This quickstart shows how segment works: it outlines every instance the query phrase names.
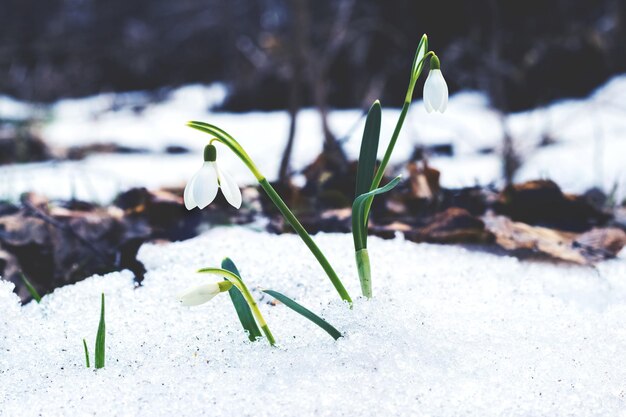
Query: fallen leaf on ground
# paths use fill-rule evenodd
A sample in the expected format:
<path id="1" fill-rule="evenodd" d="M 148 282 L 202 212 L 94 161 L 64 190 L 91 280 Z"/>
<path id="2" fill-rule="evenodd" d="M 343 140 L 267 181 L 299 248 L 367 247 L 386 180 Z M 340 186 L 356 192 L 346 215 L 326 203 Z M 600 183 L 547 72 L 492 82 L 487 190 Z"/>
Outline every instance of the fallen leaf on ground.
<path id="1" fill-rule="evenodd" d="M 489 214 L 483 217 L 486 227 L 495 237 L 495 242 L 500 246 L 509 251 L 527 251 L 546 255 L 556 259 L 583 265 L 589 265 L 604 259 L 615 257 L 626 243 L 626 233 L 616 228 L 597 228 L 582 234 L 573 233 L 514 221 L 504 216 Z"/>

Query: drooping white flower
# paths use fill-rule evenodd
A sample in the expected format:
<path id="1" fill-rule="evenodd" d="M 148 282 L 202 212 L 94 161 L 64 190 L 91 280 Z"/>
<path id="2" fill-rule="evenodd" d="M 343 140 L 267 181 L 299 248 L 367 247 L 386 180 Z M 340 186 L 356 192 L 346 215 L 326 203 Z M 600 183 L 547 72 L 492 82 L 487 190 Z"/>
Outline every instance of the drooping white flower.
<path id="1" fill-rule="evenodd" d="M 440 69 L 439 59 L 434 55 L 431 59 L 431 67 L 426 81 L 424 85 L 423 96 L 424 104 L 428 113 L 435 111 L 438 111 L 442 113 L 446 110 L 448 102 L 448 87 Z"/>
<path id="2" fill-rule="evenodd" d="M 209 205 L 215 199 L 219 187 L 228 202 L 237 209 L 241 207 L 242 199 L 240 190 L 233 178 L 225 171 L 218 167 L 216 160 L 216 148 L 212 145 L 207 145 L 204 153 L 205 161 L 202 166 L 191 179 L 187 184 L 184 191 L 184 204 L 189 211 L 195 207 L 202 209 Z"/>
<path id="3" fill-rule="evenodd" d="M 221 281 L 202 285 L 200 286 L 189 288 L 176 296 L 183 306 L 196 306 L 205 303 L 209 301 L 221 292 L 228 291 L 234 285 L 229 281 Z"/>

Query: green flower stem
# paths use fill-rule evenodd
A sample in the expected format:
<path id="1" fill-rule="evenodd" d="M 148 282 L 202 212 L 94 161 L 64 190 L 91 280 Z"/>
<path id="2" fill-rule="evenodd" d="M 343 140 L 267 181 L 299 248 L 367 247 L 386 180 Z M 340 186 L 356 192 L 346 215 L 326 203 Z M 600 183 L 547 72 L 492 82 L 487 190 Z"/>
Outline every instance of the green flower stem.
<path id="1" fill-rule="evenodd" d="M 271 346 L 275 346 L 275 340 L 254 298 L 241 278 L 237 275 L 227 270 L 219 268 L 204 268 L 197 271 L 200 273 L 208 273 L 221 276 L 227 279 L 237 287 L 248 304 L 258 324 L 266 336 Z"/>
<path id="2" fill-rule="evenodd" d="M 424 61 L 429 57 L 434 55 L 434 52 L 430 51 L 423 56 L 418 62 L 416 53 L 416 61 L 414 64 L 414 70 L 412 73 L 404 102 L 401 111 L 400 115 L 385 153 L 380 165 L 377 170 L 372 183 L 370 190 L 373 190 L 379 187 L 392 154 L 410 106 L 412 100 L 414 88 L 417 80 L 421 74 Z M 369 213 L 374 197 L 373 195 L 366 203 L 365 214 L 365 222 L 367 222 L 369 217 Z"/>
<path id="3" fill-rule="evenodd" d="M 332 267 L 322 252 L 298 220 L 265 178 L 259 181 L 260 184 L 274 204 L 304 242 L 316 258 L 328 276 L 341 298 L 351 304 L 352 300 L 344 286 Z"/>
<path id="4" fill-rule="evenodd" d="M 260 172 L 250 157 L 236 140 L 223 130 L 215 126 L 202 122 L 193 121 L 188 123 L 188 126 L 214 136 L 211 141 L 216 140 L 230 148 L 242 161 L 251 171 L 269 197 L 316 258 L 326 273 L 342 299 L 352 304 L 351 298 L 334 270 L 322 252 L 308 233 L 274 189 Z"/>
<path id="5" fill-rule="evenodd" d="M 357 268 L 361 285 L 362 294 L 368 298 L 372 297 L 371 277 L 371 273 L 370 262 L 369 257 L 367 249 L 362 249 L 355 252 Z"/>
<path id="6" fill-rule="evenodd" d="M 270 345 L 273 346 L 275 345 L 275 340 L 256 302 L 242 280 L 238 279 L 238 284 L 234 283 L 241 292 L 244 297 L 248 303 L 253 314 L 259 325 L 266 336 Z"/>
<path id="7" fill-rule="evenodd" d="M 410 101 L 405 101 L 401 110 L 399 118 L 393 133 L 390 141 L 380 165 L 375 174 L 370 190 L 373 190 L 379 187 L 381 181 L 384 175 L 384 172 L 388 164 L 404 122 L 410 106 Z M 369 208 L 366 211 L 367 214 L 369 212 Z M 370 199 L 370 203 L 373 198 Z"/>
<path id="8" fill-rule="evenodd" d="M 357 267 L 363 295 L 370 299 L 372 294 L 371 285 L 371 271 L 369 258 L 367 250 L 367 223 L 365 211 L 367 202 L 371 200 L 375 195 L 387 192 L 395 187 L 402 180 L 400 175 L 384 186 L 368 192 L 357 197 L 353 203 L 352 216 L 352 225 L 356 259 Z"/>

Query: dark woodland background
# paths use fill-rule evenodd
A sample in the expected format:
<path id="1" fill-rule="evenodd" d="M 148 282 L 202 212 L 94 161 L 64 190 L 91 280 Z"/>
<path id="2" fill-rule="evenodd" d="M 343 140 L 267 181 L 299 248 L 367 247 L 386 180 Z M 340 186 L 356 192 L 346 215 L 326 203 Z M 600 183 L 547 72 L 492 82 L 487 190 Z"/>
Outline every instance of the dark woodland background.
<path id="1" fill-rule="evenodd" d="M 231 91 L 223 109 L 234 111 L 312 106 L 323 107 L 364 107 L 378 96 L 386 106 L 399 106 L 406 87 L 408 69 L 419 37 L 427 32 L 431 46 L 441 58 L 451 92 L 464 88 L 487 91 L 495 107 L 505 112 L 531 108 L 559 98 L 585 95 L 613 75 L 626 71 L 626 0 L 448 0 L 444 1 L 376 0 L 63 0 L 0 0 L 0 92 L 28 101 L 45 102 L 108 91 L 150 90 L 156 100 L 171 87 L 196 82 L 224 81 Z"/>

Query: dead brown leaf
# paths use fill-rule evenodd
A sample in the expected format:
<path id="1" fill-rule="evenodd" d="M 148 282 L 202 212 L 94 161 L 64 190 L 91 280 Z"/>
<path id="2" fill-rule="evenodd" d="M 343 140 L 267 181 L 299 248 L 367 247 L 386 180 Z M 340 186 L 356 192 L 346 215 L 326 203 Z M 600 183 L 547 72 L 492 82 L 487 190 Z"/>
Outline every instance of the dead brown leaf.
<path id="1" fill-rule="evenodd" d="M 591 264 L 600 260 L 614 257 L 626 243 L 626 233 L 616 228 L 593 229 L 592 231 L 581 234 L 538 226 L 532 226 L 525 223 L 515 221 L 503 216 L 489 214 L 483 217 L 487 229 L 495 235 L 496 243 L 508 251 L 526 251 L 543 254 L 559 260 L 585 265 Z"/>
<path id="2" fill-rule="evenodd" d="M 440 176 L 440 172 L 437 170 L 428 166 L 426 162 L 419 163 L 417 162 L 410 162 L 407 166 L 409 173 L 409 177 L 412 195 L 416 198 L 431 201 L 437 196 L 440 190 L 439 180 Z"/>
<path id="3" fill-rule="evenodd" d="M 406 233 L 407 238 L 412 241 L 421 242 L 446 243 L 469 243 L 488 242 L 492 240 L 492 236 L 489 231 L 485 230 L 485 225 L 482 220 L 470 214 L 467 210 L 460 208 L 452 207 L 434 216 L 427 226 L 415 230 L 415 231 Z"/>

